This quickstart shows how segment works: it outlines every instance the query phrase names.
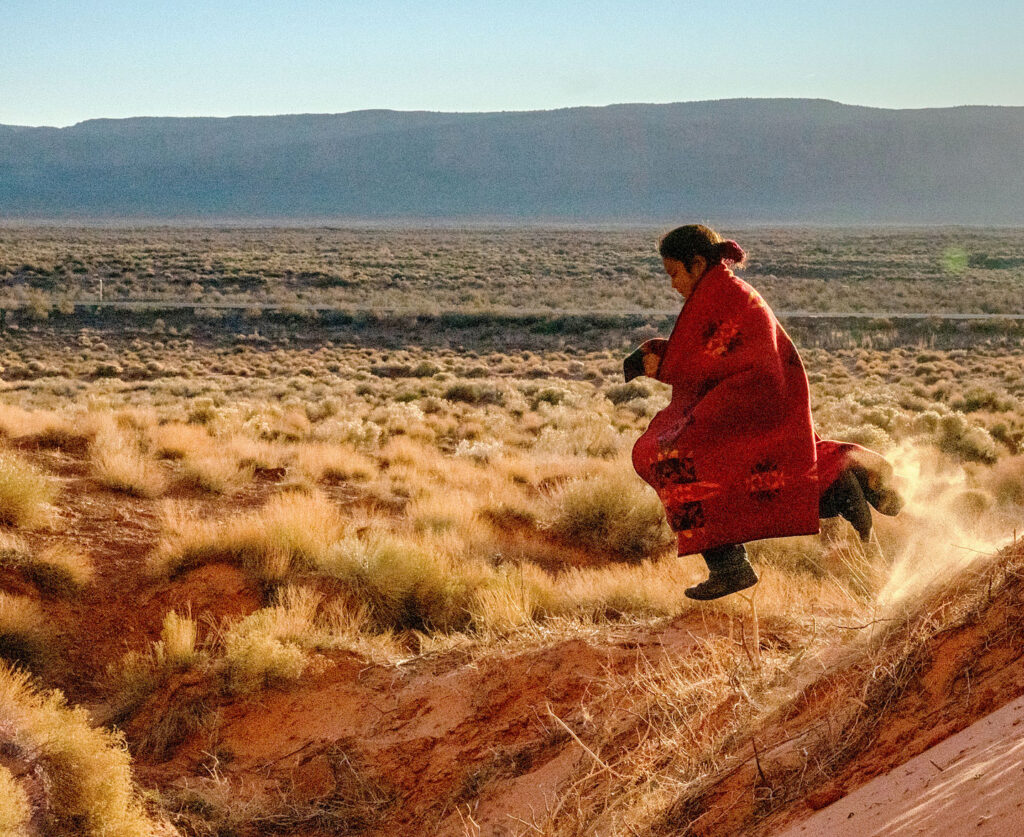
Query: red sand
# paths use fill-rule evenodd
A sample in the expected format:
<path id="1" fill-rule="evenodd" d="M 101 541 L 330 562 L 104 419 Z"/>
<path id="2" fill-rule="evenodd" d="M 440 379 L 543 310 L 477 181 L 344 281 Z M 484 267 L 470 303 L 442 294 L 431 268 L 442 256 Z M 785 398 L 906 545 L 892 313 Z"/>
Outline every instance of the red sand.
<path id="1" fill-rule="evenodd" d="M 875 779 L 801 823 L 777 834 L 781 837 L 885 837 L 889 835 L 1007 837 L 1024 834 L 1024 698 L 1019 698 L 890 772 Z"/>

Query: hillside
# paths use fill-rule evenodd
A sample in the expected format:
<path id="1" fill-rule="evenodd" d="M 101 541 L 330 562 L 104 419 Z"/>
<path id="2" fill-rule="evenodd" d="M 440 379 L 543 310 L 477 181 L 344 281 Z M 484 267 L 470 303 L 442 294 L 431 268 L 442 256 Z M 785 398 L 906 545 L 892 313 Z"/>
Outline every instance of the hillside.
<path id="1" fill-rule="evenodd" d="M 984 107 L 914 110 L 889 110 L 848 106 L 824 100 L 750 100 L 641 104 L 531 112 L 465 113 L 366 111 L 341 114 L 216 118 L 146 118 L 90 120 L 64 129 L 0 126 L 0 209 L 5 217 L 49 217 L 470 218 L 635 221 L 697 216 L 741 221 L 1017 224 L 1024 219 L 1024 108 Z"/>

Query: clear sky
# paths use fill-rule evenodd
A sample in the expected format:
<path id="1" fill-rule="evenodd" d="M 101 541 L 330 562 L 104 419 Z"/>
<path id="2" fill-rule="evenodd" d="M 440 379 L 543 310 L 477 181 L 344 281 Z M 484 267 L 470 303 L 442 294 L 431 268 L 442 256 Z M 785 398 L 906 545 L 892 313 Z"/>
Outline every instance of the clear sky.
<path id="1" fill-rule="evenodd" d="M 622 102 L 662 102 L 739 97 L 812 97 L 880 107 L 909 108 L 977 104 L 1024 105 L 1024 0 L 740 0 L 716 2 L 682 0 L 561 2 L 470 0 L 364 0 L 177 0 L 0 0 L 0 124 L 63 126 L 94 117 L 264 114 L 345 111 L 372 108 L 472 111 L 541 109 Z"/>

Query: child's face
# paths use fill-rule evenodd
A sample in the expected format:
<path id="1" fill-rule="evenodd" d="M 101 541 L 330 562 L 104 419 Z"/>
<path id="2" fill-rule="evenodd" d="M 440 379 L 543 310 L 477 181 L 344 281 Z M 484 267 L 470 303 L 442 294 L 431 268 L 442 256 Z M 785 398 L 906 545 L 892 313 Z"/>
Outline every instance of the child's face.
<path id="1" fill-rule="evenodd" d="M 703 274 L 706 267 L 706 262 L 701 256 L 695 256 L 689 270 L 682 261 L 668 257 L 662 257 L 664 269 L 671 279 L 671 286 L 684 297 L 688 297 L 698 281 Z"/>

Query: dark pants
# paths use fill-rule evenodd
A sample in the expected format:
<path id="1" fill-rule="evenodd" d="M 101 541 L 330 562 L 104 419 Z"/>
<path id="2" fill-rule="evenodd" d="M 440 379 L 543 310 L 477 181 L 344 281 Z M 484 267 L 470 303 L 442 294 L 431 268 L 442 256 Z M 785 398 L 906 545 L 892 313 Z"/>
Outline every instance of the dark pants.
<path id="1" fill-rule="evenodd" d="M 869 541 L 872 525 L 872 521 L 869 506 L 861 485 L 853 469 L 848 469 L 822 494 L 819 504 L 819 517 L 824 518 L 841 516 L 849 521 L 864 543 Z"/>
<path id="2" fill-rule="evenodd" d="M 710 571 L 726 569 L 747 561 L 747 554 L 743 543 L 717 547 L 704 551 L 702 555 Z"/>

